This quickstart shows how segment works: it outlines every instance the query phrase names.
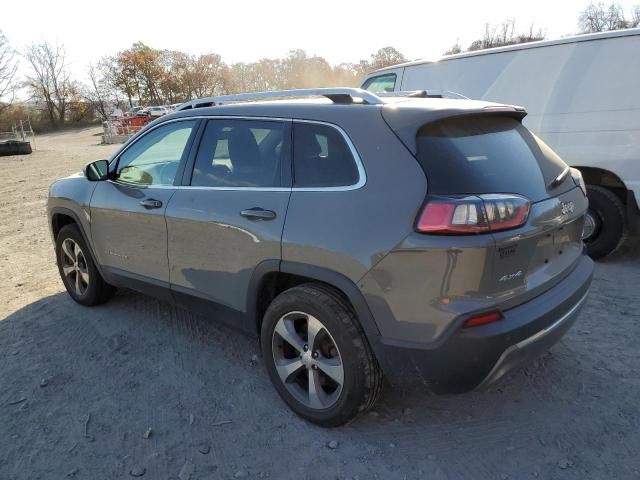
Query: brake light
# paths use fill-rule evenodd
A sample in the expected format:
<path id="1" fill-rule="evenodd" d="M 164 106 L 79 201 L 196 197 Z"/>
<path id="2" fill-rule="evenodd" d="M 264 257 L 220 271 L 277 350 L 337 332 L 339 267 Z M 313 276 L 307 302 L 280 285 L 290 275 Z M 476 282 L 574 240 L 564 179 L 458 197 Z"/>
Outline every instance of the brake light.
<path id="1" fill-rule="evenodd" d="M 499 311 L 495 311 L 474 316 L 466 320 L 463 325 L 463 328 L 467 328 L 485 325 L 501 320 L 503 318 L 501 313 Z"/>
<path id="2" fill-rule="evenodd" d="M 578 169 L 574 168 L 570 168 L 572 178 L 573 178 L 575 184 L 579 186 L 586 197 L 587 194 L 586 185 L 584 181 L 583 177 L 581 173 Z"/>
<path id="3" fill-rule="evenodd" d="M 426 204 L 417 222 L 417 231 L 424 233 L 459 234 L 472 233 L 484 233 L 509 229 L 517 227 L 525 223 L 529 212 L 530 204 L 529 200 L 522 196 L 510 194 L 484 194 L 459 198 L 441 197 L 431 198 Z"/>

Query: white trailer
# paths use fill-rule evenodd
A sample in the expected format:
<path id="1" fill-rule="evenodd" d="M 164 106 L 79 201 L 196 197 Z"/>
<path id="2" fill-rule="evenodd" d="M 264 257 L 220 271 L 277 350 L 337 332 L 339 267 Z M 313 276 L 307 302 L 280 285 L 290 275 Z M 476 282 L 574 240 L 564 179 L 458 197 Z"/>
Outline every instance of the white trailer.
<path id="1" fill-rule="evenodd" d="M 362 88 L 375 92 L 390 92 L 424 90 L 452 91 L 471 98 L 525 106 L 528 114 L 523 123 L 539 136 L 570 165 L 580 169 L 588 187 L 590 207 L 585 228 L 585 241 L 590 254 L 597 258 L 614 251 L 622 242 L 632 224 L 637 222 L 640 199 L 640 28 L 584 35 L 548 41 L 543 41 L 446 56 L 436 61 L 415 61 L 371 72 L 363 81 Z"/>

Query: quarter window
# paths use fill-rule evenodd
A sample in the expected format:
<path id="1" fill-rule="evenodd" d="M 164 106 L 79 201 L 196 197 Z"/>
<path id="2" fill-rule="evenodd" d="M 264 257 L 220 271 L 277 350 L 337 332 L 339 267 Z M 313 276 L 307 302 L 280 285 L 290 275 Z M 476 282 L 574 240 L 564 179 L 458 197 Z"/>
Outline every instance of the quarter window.
<path id="1" fill-rule="evenodd" d="M 288 160 L 287 126 L 283 122 L 250 120 L 220 120 L 209 120 L 204 133 L 197 156 L 192 177 L 191 185 L 196 186 L 223 187 L 283 187 L 282 174 L 283 166 Z"/>
<path id="2" fill-rule="evenodd" d="M 331 187 L 355 185 L 358 181 L 358 170 L 348 145 L 343 136 L 335 128 L 325 125 L 309 123 L 294 123 L 294 187 Z"/>
<path id="3" fill-rule="evenodd" d="M 396 74 L 388 74 L 370 78 L 364 83 L 362 88 L 366 90 L 370 91 L 374 93 L 384 93 L 393 92 L 395 89 L 396 78 L 397 78 Z"/>
<path id="4" fill-rule="evenodd" d="M 116 176 L 119 181 L 137 185 L 173 185 L 179 165 L 187 149 L 187 145 L 198 121 L 180 121 L 161 126 L 148 133 L 129 147 L 119 158 Z"/>

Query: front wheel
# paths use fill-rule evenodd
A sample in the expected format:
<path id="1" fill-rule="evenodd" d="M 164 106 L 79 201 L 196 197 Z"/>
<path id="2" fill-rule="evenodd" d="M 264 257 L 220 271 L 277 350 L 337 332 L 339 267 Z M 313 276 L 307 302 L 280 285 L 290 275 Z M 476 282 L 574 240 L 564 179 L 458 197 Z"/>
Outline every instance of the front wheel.
<path id="1" fill-rule="evenodd" d="M 66 225 L 61 229 L 56 238 L 56 254 L 58 267 L 61 278 L 68 293 L 75 301 L 83 305 L 90 306 L 97 305 L 105 302 L 112 297 L 115 289 L 104 281 L 97 268 L 82 235 L 75 225 Z"/>
<path id="2" fill-rule="evenodd" d="M 335 292 L 320 285 L 306 284 L 289 289 L 282 293 L 271 303 L 265 315 L 261 332 L 261 343 L 266 365 L 271 381 L 281 397 L 293 411 L 307 420 L 324 427 L 331 427 L 341 425 L 354 418 L 358 413 L 371 407 L 380 393 L 382 385 L 382 373 L 354 314 L 349 305 Z"/>

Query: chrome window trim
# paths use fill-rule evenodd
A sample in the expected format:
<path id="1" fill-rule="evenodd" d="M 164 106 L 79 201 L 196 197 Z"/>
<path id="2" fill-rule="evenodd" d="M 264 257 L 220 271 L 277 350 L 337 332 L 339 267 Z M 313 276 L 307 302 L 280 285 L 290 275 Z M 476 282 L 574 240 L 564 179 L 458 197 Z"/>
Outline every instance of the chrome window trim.
<path id="1" fill-rule="evenodd" d="M 259 191 L 282 192 L 342 192 L 360 189 L 367 183 L 366 172 L 360 156 L 350 138 L 343 128 L 335 124 L 324 121 L 290 118 L 255 116 L 225 115 L 197 115 L 177 118 L 165 121 L 155 125 L 134 141 L 133 140 L 124 145 L 121 151 L 116 152 L 110 161 L 118 161 L 121 155 L 134 144 L 155 129 L 168 124 L 181 121 L 219 119 L 271 121 L 276 121 L 294 123 L 302 123 L 323 125 L 336 129 L 341 135 L 347 144 L 356 165 L 358 173 L 358 181 L 352 185 L 329 187 L 216 187 L 181 185 L 141 185 L 111 180 L 107 180 L 114 184 L 140 188 L 170 189 L 179 190 L 202 190 L 225 191 Z"/>
<path id="2" fill-rule="evenodd" d="M 343 186 L 327 187 L 294 187 L 291 189 L 295 192 L 339 192 L 355 190 L 362 188 L 366 183 L 366 173 L 361 159 L 353 143 L 347 133 L 339 126 L 329 122 L 313 120 L 297 119 L 293 119 L 293 123 L 298 123 L 315 124 L 327 126 L 333 128 L 339 132 L 347 144 L 348 147 L 355 162 L 358 173 L 358 180 L 355 184 Z"/>
<path id="3" fill-rule="evenodd" d="M 156 129 L 169 124 L 181 121 L 188 121 L 199 120 L 199 118 L 193 117 L 182 117 L 180 118 L 174 119 L 163 122 L 161 122 L 145 131 L 144 127 L 130 138 L 122 147 L 120 150 L 116 151 L 109 161 L 109 166 L 113 162 L 115 162 L 115 170 L 117 168 L 120 158 L 126 151 Z M 109 179 L 108 182 L 117 185 L 122 185 L 130 187 L 145 188 L 169 188 L 174 186 L 168 185 L 143 185 L 127 182 Z"/>

